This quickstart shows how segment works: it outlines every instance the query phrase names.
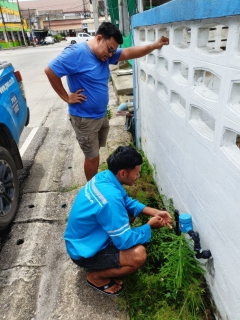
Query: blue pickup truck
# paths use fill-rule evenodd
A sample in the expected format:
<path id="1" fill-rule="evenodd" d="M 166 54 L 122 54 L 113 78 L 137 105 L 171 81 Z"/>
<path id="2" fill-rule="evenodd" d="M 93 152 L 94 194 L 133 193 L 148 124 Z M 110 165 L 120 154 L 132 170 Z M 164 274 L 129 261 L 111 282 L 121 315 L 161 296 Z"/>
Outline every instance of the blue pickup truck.
<path id="1" fill-rule="evenodd" d="M 23 165 L 18 146 L 20 136 L 25 126 L 27 126 L 29 121 L 29 109 L 27 105 L 21 74 L 19 71 L 14 70 L 12 64 L 7 62 L 0 62 L 0 230 L 6 228 L 13 219 L 18 206 L 19 196 L 19 182 L 17 170 L 22 169 Z"/>

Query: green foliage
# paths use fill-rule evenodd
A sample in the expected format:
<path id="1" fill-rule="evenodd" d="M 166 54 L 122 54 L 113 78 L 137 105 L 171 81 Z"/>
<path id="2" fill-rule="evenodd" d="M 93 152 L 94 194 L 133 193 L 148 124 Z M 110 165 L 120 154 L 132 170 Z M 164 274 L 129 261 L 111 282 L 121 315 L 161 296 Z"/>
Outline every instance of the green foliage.
<path id="1" fill-rule="evenodd" d="M 107 162 L 103 162 L 103 163 L 99 165 L 98 172 L 100 172 L 108 169 L 108 167 Z"/>
<path id="2" fill-rule="evenodd" d="M 125 187 L 126 190 L 130 196 L 138 200 L 145 205 L 161 209 L 165 208 L 162 200 L 162 196 L 159 194 L 158 189 L 153 179 L 153 171 L 146 157 L 143 152 L 138 150 L 141 154 L 143 159 L 143 162 L 141 166 L 140 178 L 136 181 L 134 185 L 130 187 L 126 186 Z"/>
<path id="3" fill-rule="evenodd" d="M 160 273 L 162 277 L 166 279 L 165 284 L 166 289 L 170 292 L 169 289 L 170 288 L 174 290 L 171 294 L 176 297 L 180 289 L 185 285 L 189 285 L 195 280 L 196 276 L 198 277 L 205 274 L 199 262 L 195 258 L 195 252 L 191 249 L 190 245 L 183 235 L 178 236 L 172 232 L 166 235 L 163 232 L 160 246 L 163 253 L 163 257 L 165 262 L 162 267 Z"/>
<path id="4" fill-rule="evenodd" d="M 78 189 L 82 186 L 78 185 L 72 185 L 74 186 L 65 187 L 60 189 L 59 191 L 62 192 L 70 192 L 74 190 Z"/>
<path id="5" fill-rule="evenodd" d="M 62 37 L 63 38 L 61 34 L 58 34 L 53 37 L 57 40 L 55 41 L 59 42 L 62 41 Z"/>
<path id="6" fill-rule="evenodd" d="M 141 153 L 143 160 L 143 162 L 141 166 L 141 175 L 142 179 L 146 180 L 146 181 L 151 183 L 154 184 L 154 181 L 152 175 L 153 177 L 153 170 L 151 166 L 149 164 L 148 160 L 145 155 L 142 151 L 138 151 Z"/>
<path id="7" fill-rule="evenodd" d="M 126 307 L 130 314 L 131 319 L 136 319 L 181 320 L 197 320 L 203 319 L 206 307 L 203 298 L 205 290 L 205 282 L 203 276 L 204 272 L 200 263 L 194 258 L 195 253 L 190 247 L 183 235 L 179 236 L 175 235 L 174 232 L 165 228 L 160 230 L 153 230 L 153 235 L 150 243 L 146 247 L 148 255 L 147 263 L 136 273 L 129 276 L 125 279 Z"/>
<path id="8" fill-rule="evenodd" d="M 142 145 L 142 139 L 143 138 L 139 137 L 139 145 L 140 149 Z"/>
<path id="9" fill-rule="evenodd" d="M 109 106 L 107 108 L 107 113 L 108 119 L 111 119 L 112 117 L 112 112 Z"/>
<path id="10" fill-rule="evenodd" d="M 125 278 L 125 301 L 121 300 L 124 304 L 124 308 L 128 310 L 131 320 L 201 320 L 213 320 L 211 315 L 207 316 L 207 305 L 209 302 L 205 298 L 206 282 L 205 284 L 203 265 L 195 258 L 195 254 L 189 242 L 183 234 L 177 236 L 174 231 L 166 227 L 152 230 L 152 235 L 151 242 L 145 245 L 148 257 L 144 266 L 135 273 Z M 172 215 L 174 212 L 174 205 L 172 199 L 166 200 L 163 195 L 160 195 L 152 177 L 153 171 L 142 151 L 143 161 L 141 172 L 141 176 L 132 187 L 125 187 L 130 196 L 149 206 L 161 209 L 166 208 Z M 148 217 L 143 215 L 134 220 L 134 226 L 142 225 L 148 221 Z"/>

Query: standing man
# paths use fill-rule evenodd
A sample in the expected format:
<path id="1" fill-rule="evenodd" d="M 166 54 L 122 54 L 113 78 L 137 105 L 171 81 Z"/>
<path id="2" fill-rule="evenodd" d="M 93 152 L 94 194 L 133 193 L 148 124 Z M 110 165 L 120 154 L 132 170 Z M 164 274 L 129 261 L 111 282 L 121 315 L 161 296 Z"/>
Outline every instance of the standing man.
<path id="1" fill-rule="evenodd" d="M 123 184 L 131 186 L 140 175 L 142 160 L 142 156 L 131 146 L 126 147 L 118 147 L 110 156 L 107 160 L 108 166 L 108 170 L 99 173 L 92 178 L 80 191 L 75 200 L 70 213 L 66 230 L 64 236 L 66 243 L 67 251 L 74 263 L 81 267 L 89 269 L 87 275 L 87 283 L 96 290 L 108 295 L 117 295 L 121 292 L 123 283 L 114 279 L 133 273 L 145 263 L 147 256 L 145 248 L 142 244 L 150 241 L 151 235 L 151 229 L 167 226 L 171 228 L 172 220 L 171 216 L 168 212 L 148 207 L 129 197 L 122 186 Z M 141 213 L 150 217 L 149 221 L 145 224 L 139 227 L 131 228 L 129 221 L 137 217 Z"/>
<path id="2" fill-rule="evenodd" d="M 100 26 L 94 38 L 86 42 L 69 46 L 45 68 L 45 72 L 53 88 L 62 99 L 68 103 L 71 123 L 75 131 L 78 142 L 85 156 L 84 169 L 87 182 L 97 173 L 99 164 L 99 148 L 105 146 L 109 129 L 109 125 L 107 116 L 108 92 L 108 84 L 110 73 L 109 64 L 116 64 L 121 61 L 137 58 L 144 56 L 156 49 L 160 49 L 163 45 L 167 45 L 169 42 L 168 38 L 163 37 L 154 43 L 143 46 L 139 46 L 122 49 L 117 46 L 123 43 L 122 35 L 116 26 L 109 22 L 103 22 Z M 63 76 L 67 76 L 69 92 L 64 89 L 61 79 Z"/>

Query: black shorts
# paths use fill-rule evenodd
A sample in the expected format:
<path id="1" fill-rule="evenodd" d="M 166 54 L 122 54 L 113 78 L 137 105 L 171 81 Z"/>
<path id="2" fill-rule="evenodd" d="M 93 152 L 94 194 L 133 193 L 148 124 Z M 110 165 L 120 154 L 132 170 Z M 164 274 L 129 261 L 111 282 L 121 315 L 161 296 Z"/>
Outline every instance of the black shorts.
<path id="1" fill-rule="evenodd" d="M 96 270 L 105 269 L 116 268 L 120 268 L 120 252 L 115 246 L 112 242 L 106 248 L 102 250 L 97 253 L 92 257 L 88 258 L 81 258 L 77 260 L 72 259 L 73 262 L 79 266 L 88 269 Z"/>

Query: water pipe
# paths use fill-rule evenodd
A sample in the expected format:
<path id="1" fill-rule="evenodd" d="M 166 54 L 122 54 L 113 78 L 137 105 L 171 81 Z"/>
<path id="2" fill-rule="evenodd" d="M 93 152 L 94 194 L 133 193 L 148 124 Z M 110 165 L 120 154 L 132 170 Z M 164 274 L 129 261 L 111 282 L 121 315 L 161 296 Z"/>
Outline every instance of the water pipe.
<path id="1" fill-rule="evenodd" d="M 196 258 L 199 259 L 208 259 L 212 256 L 210 250 L 203 250 L 202 252 L 200 241 L 200 237 L 198 232 L 193 231 L 192 219 L 191 215 L 187 213 L 181 213 L 180 215 L 178 210 L 174 210 L 175 222 L 175 231 L 177 235 L 180 235 L 182 231 L 183 232 L 188 234 L 192 239 L 194 243 L 194 251 L 196 251 Z"/>
<path id="2" fill-rule="evenodd" d="M 191 230 L 187 232 L 190 236 L 194 242 L 194 251 L 196 251 L 196 258 L 199 259 L 209 259 L 211 257 L 211 253 L 210 250 L 204 250 L 202 251 L 201 249 L 199 233 L 192 230 Z"/>
<path id="3" fill-rule="evenodd" d="M 175 225 L 175 227 L 174 227 L 176 235 L 178 235 L 178 237 L 181 233 L 179 222 L 179 212 L 176 208 L 174 211 Z"/>

